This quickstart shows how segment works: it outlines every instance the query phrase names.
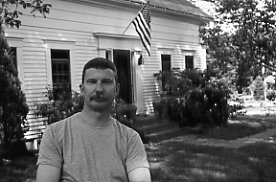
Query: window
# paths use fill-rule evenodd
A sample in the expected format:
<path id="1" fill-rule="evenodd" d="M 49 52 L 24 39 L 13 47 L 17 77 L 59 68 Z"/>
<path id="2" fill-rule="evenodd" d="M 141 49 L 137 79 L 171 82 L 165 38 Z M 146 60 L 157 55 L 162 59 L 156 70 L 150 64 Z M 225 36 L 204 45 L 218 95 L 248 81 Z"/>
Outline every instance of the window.
<path id="1" fill-rule="evenodd" d="M 166 77 L 165 75 L 170 73 L 171 71 L 171 55 L 166 54 L 162 54 L 161 56 L 162 70 L 162 89 L 163 91 L 166 90 L 166 83 L 165 85 L 166 81 Z"/>
<path id="2" fill-rule="evenodd" d="M 18 67 L 17 69 L 17 54 L 16 47 L 10 47 L 9 50 L 9 55 L 11 56 L 11 60 L 12 60 L 14 65 L 17 71 Z"/>
<path id="3" fill-rule="evenodd" d="M 54 100 L 58 100 L 59 97 L 63 91 L 67 91 L 71 93 L 71 84 L 70 65 L 70 54 L 69 50 L 58 50 L 52 49 L 51 52 L 52 73 L 53 87 L 53 92 Z"/>
<path id="4" fill-rule="evenodd" d="M 165 71 L 170 72 L 171 70 L 171 55 L 161 55 L 162 67 L 162 71 Z"/>
<path id="5" fill-rule="evenodd" d="M 185 69 L 194 69 L 194 56 L 187 56 L 186 54 L 185 59 Z"/>

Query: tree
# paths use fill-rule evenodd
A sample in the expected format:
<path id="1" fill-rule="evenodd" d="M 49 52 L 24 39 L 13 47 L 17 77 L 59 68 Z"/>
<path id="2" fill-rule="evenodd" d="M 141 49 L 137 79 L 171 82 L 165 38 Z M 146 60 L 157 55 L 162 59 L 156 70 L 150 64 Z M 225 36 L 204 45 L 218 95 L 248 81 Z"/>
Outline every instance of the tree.
<path id="1" fill-rule="evenodd" d="M 14 27 L 20 28 L 21 22 L 19 18 L 22 13 L 19 9 L 22 8 L 31 10 L 30 14 L 35 14 L 35 12 L 39 12 L 44 16 L 49 12 L 50 4 L 43 3 L 43 0 L 34 0 L 26 2 L 23 0 L 2 0 L 0 4 L 0 144 L 2 144 L 6 150 L 10 150 L 13 143 L 18 143 L 23 137 L 24 132 L 22 127 L 25 123 L 27 114 L 29 110 L 26 101 L 25 96 L 21 89 L 17 71 L 9 53 L 9 48 L 4 32 L 4 26 L 13 28 Z"/>
<path id="2" fill-rule="evenodd" d="M 276 45 L 276 9 L 273 1 L 265 0 L 211 0 L 216 6 L 216 13 L 214 16 L 214 21 L 212 22 L 201 30 L 203 42 L 204 45 L 207 45 L 209 55 L 216 63 L 217 68 L 222 74 L 230 70 L 235 70 L 236 74 L 235 80 L 237 88 L 247 87 L 251 76 L 254 80 L 260 74 L 263 67 L 264 67 L 272 71 L 276 71 L 276 64 L 275 60 L 276 56 L 276 52 L 274 48 Z"/>

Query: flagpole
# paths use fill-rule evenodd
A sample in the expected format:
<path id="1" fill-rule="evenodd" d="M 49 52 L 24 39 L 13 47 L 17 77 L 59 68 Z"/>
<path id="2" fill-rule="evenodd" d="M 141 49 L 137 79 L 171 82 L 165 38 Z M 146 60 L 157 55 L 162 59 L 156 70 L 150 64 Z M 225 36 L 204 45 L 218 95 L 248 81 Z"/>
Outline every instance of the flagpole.
<path id="1" fill-rule="evenodd" d="M 125 34 L 128 29 L 129 28 L 133 21 L 131 21 L 125 29 L 122 34 Z"/>
<path id="2" fill-rule="evenodd" d="M 122 33 L 123 34 L 125 34 L 128 29 L 132 23 L 134 21 L 132 20 L 125 29 Z M 150 0 L 146 0 L 148 1 L 146 2 L 138 13 L 138 14 L 142 11 L 143 11 L 149 1 Z M 135 18 L 137 16 L 136 14 Z M 134 19 L 134 18 L 133 17 L 133 19 Z"/>

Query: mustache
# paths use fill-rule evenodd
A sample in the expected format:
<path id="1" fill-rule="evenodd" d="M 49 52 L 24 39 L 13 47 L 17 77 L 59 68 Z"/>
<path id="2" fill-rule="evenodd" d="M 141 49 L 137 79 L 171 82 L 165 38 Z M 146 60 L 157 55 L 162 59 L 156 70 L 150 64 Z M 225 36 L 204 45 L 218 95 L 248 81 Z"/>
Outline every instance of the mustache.
<path id="1" fill-rule="evenodd" d="M 103 99 L 104 101 L 105 98 L 102 93 L 97 93 L 93 95 L 90 97 L 90 100 L 101 99 Z"/>

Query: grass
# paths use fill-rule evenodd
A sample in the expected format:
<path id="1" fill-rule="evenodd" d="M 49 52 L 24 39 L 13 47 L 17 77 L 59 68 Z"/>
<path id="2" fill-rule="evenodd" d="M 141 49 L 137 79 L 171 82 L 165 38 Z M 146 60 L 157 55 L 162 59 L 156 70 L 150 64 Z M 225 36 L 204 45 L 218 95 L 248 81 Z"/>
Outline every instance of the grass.
<path id="1" fill-rule="evenodd" d="M 178 140 L 168 142 L 154 143 L 147 146 L 148 157 L 151 165 L 151 171 L 153 182 L 163 182 L 167 181 L 180 182 L 231 182 L 235 181 L 242 182 L 260 182 L 258 181 L 267 182 L 276 181 L 276 151 L 275 134 L 273 143 L 265 142 L 260 142 L 249 144 L 237 149 L 221 147 L 194 145 L 182 142 Z M 228 127 L 220 127 L 214 128 L 202 133 L 195 132 L 198 138 L 212 138 L 228 140 L 232 140 L 245 137 L 256 134 L 271 128 L 276 127 L 276 121 L 275 117 L 241 116 L 229 121 Z"/>
<path id="2" fill-rule="evenodd" d="M 30 182 L 34 181 L 36 173 L 36 162 L 37 158 L 33 155 L 25 155 L 27 156 L 23 156 L 9 160 L 5 160 L 3 164 L 1 165 L 0 166 L 0 173 L 1 175 L 0 182 Z"/>
<path id="3" fill-rule="evenodd" d="M 155 143 L 146 148 L 151 167 L 151 173 L 153 182 L 180 182 L 184 181 L 189 182 L 231 182 L 235 181 L 242 182 L 247 182 L 249 181 L 256 182 L 260 181 L 265 182 L 269 182 L 276 181 L 276 144 L 260 142 L 258 143 L 247 145 L 238 149 L 232 149 L 220 147 L 200 146 L 186 144 L 179 142 L 165 142 L 163 143 Z M 1 175 L 0 182 L 30 182 L 35 179 L 35 168 L 36 156 L 27 156 L 12 161 L 12 163 L 0 166 L 0 173 Z"/>
<path id="4" fill-rule="evenodd" d="M 240 116 L 233 119 L 229 120 L 227 126 L 223 126 L 209 129 L 203 129 L 204 132 L 199 132 L 196 130 L 191 129 L 185 130 L 183 131 L 192 134 L 197 134 L 198 137 L 205 138 L 211 138 L 227 140 L 234 140 L 240 138 L 247 137 L 252 135 L 257 134 L 266 130 L 272 128 L 276 126 L 276 118 L 274 117 L 269 117 L 249 116 Z M 202 131 L 202 129 L 199 130 Z"/>
<path id="5" fill-rule="evenodd" d="M 184 143 L 180 141 L 165 141 L 158 143 L 151 143 L 146 145 L 146 149 L 151 168 L 151 173 L 153 182 L 180 182 L 184 181 L 189 182 L 246 182 L 250 181 L 255 182 L 269 182 L 276 181 L 276 143 L 263 142 L 259 142 L 236 149 L 220 147 L 204 146 L 195 145 Z M 230 140 L 258 133 L 272 127 L 276 127 L 274 123 L 276 123 L 274 117 L 259 118 L 255 116 L 253 117 L 240 117 L 230 121 L 227 127 L 222 127 L 211 129 L 207 133 L 197 134 L 199 137 L 210 138 L 214 138 Z M 0 182 L 33 182 L 35 178 L 36 168 L 36 158 L 33 154 L 25 157 L 18 158 L 7 164 L 0 164 Z"/>
<path id="6" fill-rule="evenodd" d="M 148 157 L 151 165 L 151 173 L 153 182 L 168 182 L 166 181 L 180 182 L 184 181 L 189 182 L 231 182 L 235 181 L 244 182 L 252 181 L 253 182 L 257 181 L 268 182 L 276 181 L 276 148 L 275 144 L 263 143 L 258 143 L 252 144 L 236 149 L 232 149 L 220 147 L 201 146 L 186 144 L 179 142 L 169 142 L 161 144 L 153 144 L 153 146 L 147 148 Z"/>

